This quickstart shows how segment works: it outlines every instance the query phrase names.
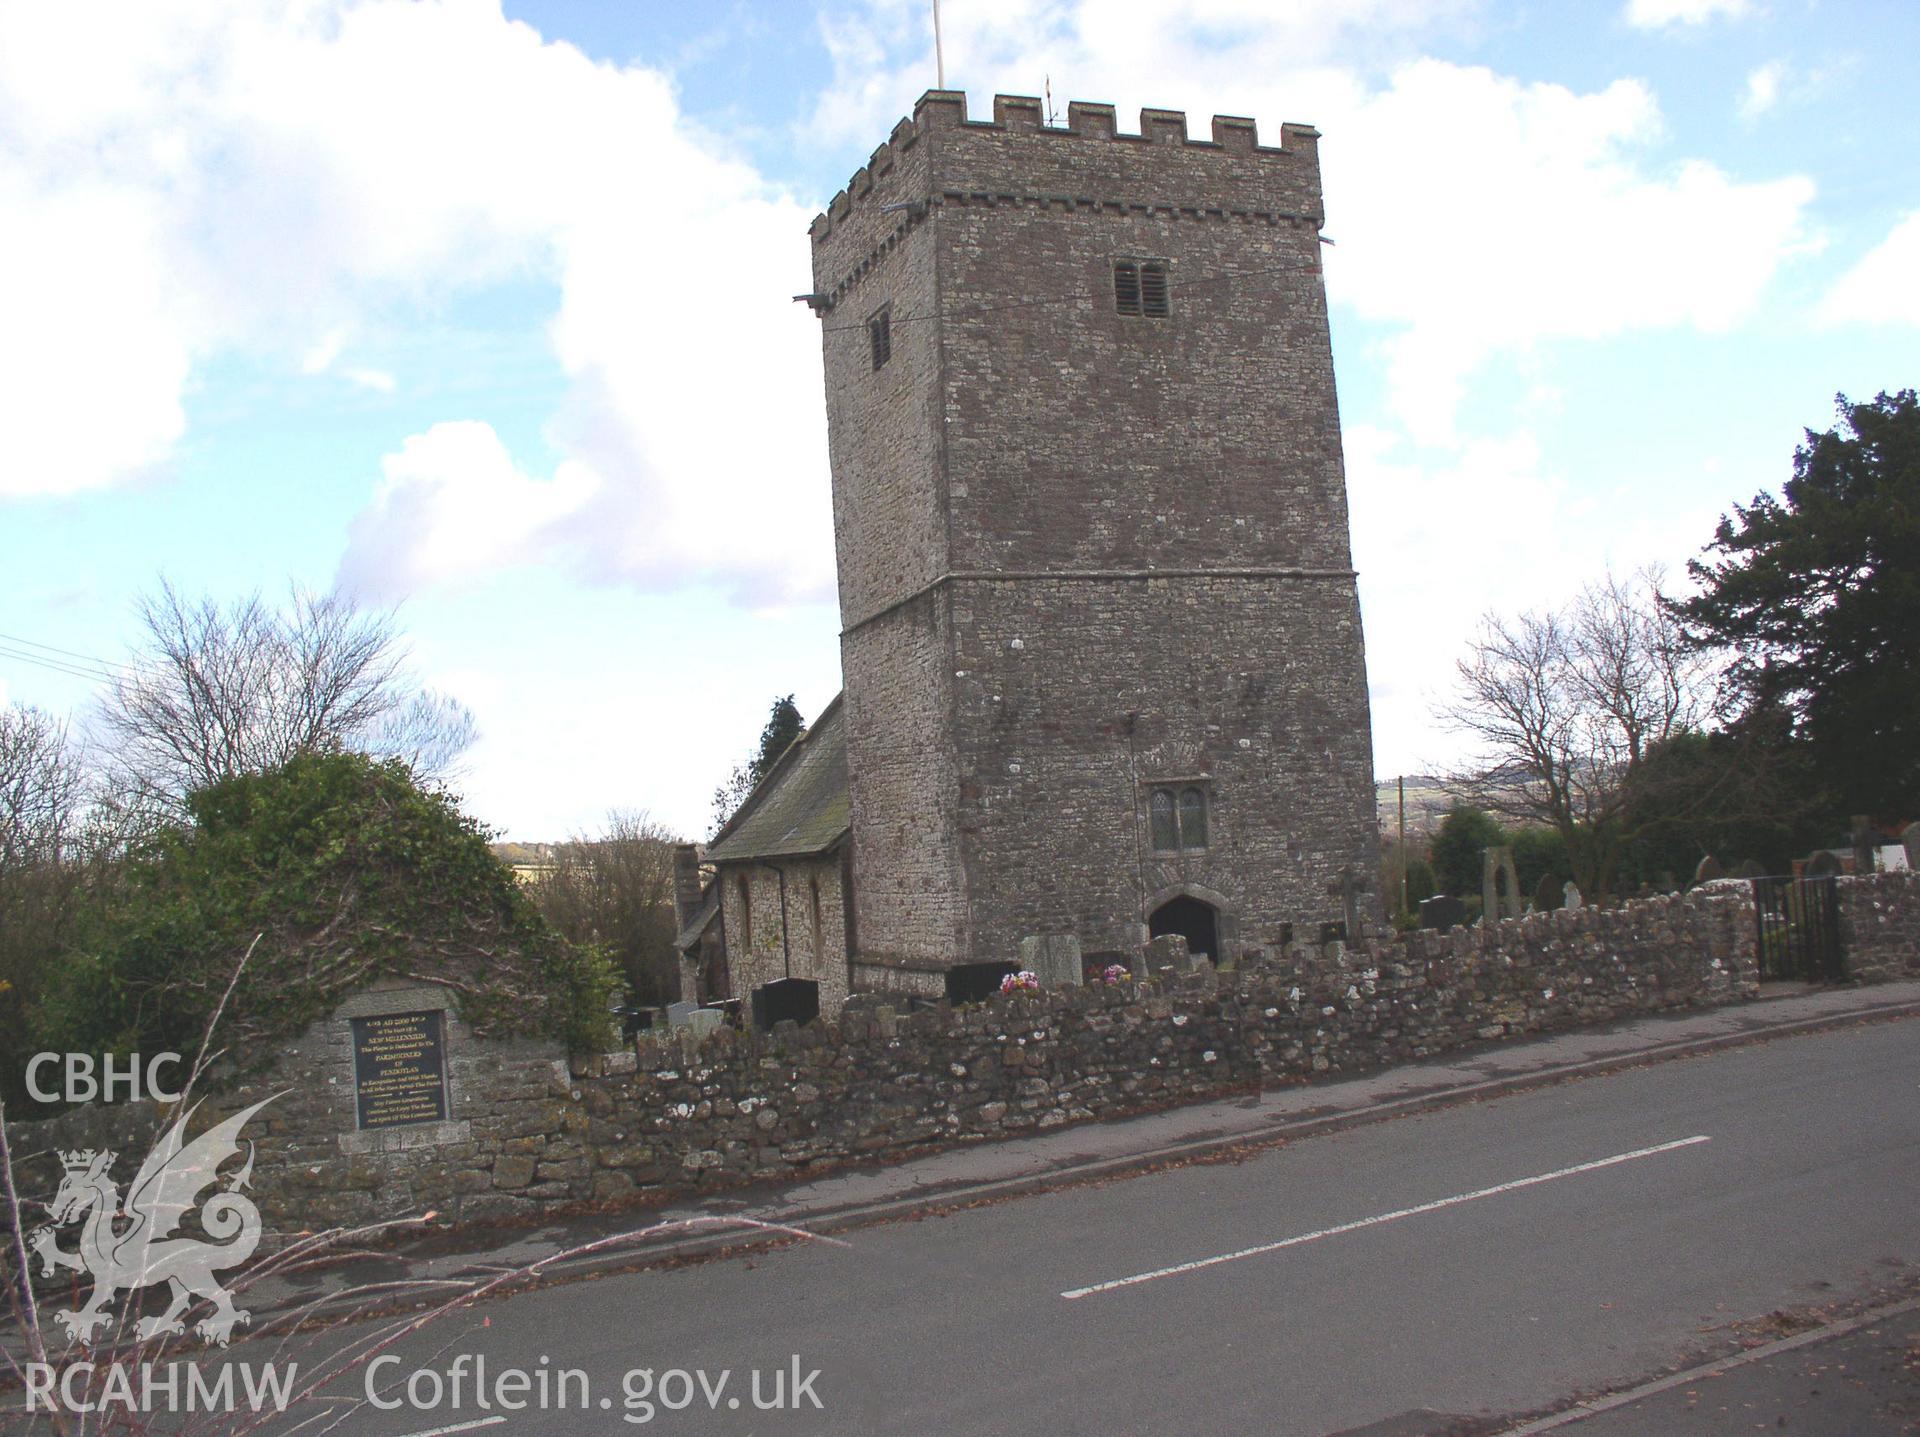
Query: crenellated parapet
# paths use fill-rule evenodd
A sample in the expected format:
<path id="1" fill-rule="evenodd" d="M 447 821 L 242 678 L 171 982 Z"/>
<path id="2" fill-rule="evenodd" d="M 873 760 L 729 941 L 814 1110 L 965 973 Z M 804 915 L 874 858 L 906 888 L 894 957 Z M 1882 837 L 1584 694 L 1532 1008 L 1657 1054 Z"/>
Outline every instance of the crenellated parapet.
<path id="1" fill-rule="evenodd" d="M 915 160 L 925 161 L 915 150 L 926 143 L 981 141 L 983 150 L 1012 137 L 1035 136 L 1052 146 L 1104 142 L 1124 151 L 1155 147 L 1178 147 L 1200 161 L 1207 156 L 1225 157 L 1234 172 L 1260 174 L 1275 194 L 1296 197 L 1296 204 L 1242 206 L 1234 213 L 1269 221 L 1319 222 L 1318 131 L 1308 124 L 1282 124 L 1280 146 L 1261 145 L 1253 118 L 1213 115 L 1208 139 L 1191 138 L 1184 111 L 1142 108 L 1136 133 L 1121 132 L 1113 105 L 1078 101 L 1068 103 L 1064 125 L 1047 125 L 1039 97 L 996 94 L 991 120 L 969 118 L 966 94 L 959 91 L 929 90 L 916 102 L 911 118 L 904 118 L 809 227 L 815 244 L 822 244 L 849 221 L 874 207 L 876 188 L 883 192 L 882 203 L 900 204 L 887 182 Z M 1199 209 L 1180 194 L 1048 194 L 1043 186 L 1020 187 L 1002 163 L 996 187 L 981 189 L 944 165 L 925 165 L 933 181 L 920 199 L 929 204 L 968 198 L 1193 213 Z M 1123 161 L 1113 168 L 1117 183 L 1127 168 Z M 1038 157 L 1037 172 L 1051 167 Z M 1213 214 L 1225 212 L 1216 202 Z"/>

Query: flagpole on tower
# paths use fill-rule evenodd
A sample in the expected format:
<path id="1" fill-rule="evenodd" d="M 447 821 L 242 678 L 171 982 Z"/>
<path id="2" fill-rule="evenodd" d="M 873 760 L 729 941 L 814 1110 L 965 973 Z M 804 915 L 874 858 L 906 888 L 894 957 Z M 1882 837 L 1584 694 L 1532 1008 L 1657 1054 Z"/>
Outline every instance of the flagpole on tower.
<path id="1" fill-rule="evenodd" d="M 936 57 L 936 89 L 945 90 L 944 63 L 939 0 L 932 0 L 932 10 Z"/>

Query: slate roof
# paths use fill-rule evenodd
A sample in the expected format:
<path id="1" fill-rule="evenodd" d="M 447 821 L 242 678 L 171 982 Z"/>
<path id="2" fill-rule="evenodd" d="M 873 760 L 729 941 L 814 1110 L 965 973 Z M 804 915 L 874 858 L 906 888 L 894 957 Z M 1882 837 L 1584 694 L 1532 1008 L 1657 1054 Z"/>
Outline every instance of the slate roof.
<path id="1" fill-rule="evenodd" d="M 841 695 L 837 695 L 813 724 L 791 744 L 704 853 L 707 862 L 721 863 L 818 854 L 835 847 L 850 829 L 846 738 Z"/>
<path id="2" fill-rule="evenodd" d="M 717 884 L 713 884 L 706 890 L 698 907 L 675 939 L 675 948 L 683 953 L 695 946 L 718 915 L 719 907 L 719 889 Z"/>

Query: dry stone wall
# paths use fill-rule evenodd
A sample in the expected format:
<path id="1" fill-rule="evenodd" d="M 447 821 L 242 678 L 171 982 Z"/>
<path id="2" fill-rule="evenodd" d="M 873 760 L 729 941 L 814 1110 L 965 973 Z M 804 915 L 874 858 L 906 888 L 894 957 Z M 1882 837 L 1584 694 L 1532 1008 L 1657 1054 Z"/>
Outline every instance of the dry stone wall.
<path id="1" fill-rule="evenodd" d="M 1746 884 L 1722 884 L 1614 909 L 1559 910 L 1477 928 L 1281 950 L 1231 973 L 1207 967 L 1161 980 L 999 998 L 982 1006 L 901 1012 L 869 994 L 854 998 L 836 1019 L 760 1032 L 646 1037 L 632 1049 L 570 1064 L 539 1044 L 489 1042 L 448 1019 L 449 1121 L 356 1134 L 349 1055 L 340 1048 L 340 1014 L 285 1047 L 274 1071 L 220 1100 L 235 1107 L 291 1086 L 257 1121 L 254 1194 L 278 1233 L 434 1211 L 463 1222 L 532 1217 L 570 1205 L 661 1198 L 1135 1113 L 1326 1075 L 1374 1069 L 1486 1042 L 1673 1009 L 1737 1002 L 1756 993 L 1754 906 Z M 1843 920 L 1855 975 L 1873 978 L 1920 972 L 1920 875 L 1840 880 Z M 94 1107 L 13 1131 L 23 1195 L 52 1192 L 55 1147 L 117 1146 L 124 1175 L 157 1114 L 151 1110 Z M 360 995 L 366 1012 L 395 1011 L 430 1000 L 417 990 Z"/>

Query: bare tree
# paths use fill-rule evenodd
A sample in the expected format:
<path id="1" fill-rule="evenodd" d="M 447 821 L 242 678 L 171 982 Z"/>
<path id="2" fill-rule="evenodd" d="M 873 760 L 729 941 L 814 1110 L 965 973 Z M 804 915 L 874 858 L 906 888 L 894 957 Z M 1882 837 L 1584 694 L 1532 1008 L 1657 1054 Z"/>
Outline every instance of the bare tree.
<path id="1" fill-rule="evenodd" d="M 65 724 L 34 707 L 12 706 L 0 712 L 0 877 L 59 860 L 72 837 L 78 819 L 83 785 L 82 766 L 70 743 Z"/>
<path id="2" fill-rule="evenodd" d="M 133 661 L 110 685 L 100 713 L 103 745 L 134 792 L 171 807 L 187 792 L 227 776 L 277 767 L 296 754 L 334 745 L 403 759 L 419 778 L 444 778 L 475 736 L 472 714 L 452 699 L 418 688 L 408 673 L 392 613 L 363 611 L 342 594 L 316 595 L 295 589 L 286 611 L 275 610 L 255 594 L 224 608 L 210 598 L 192 602 L 166 582 L 139 605 L 145 639 Z"/>
<path id="3" fill-rule="evenodd" d="M 1591 898 L 1609 894 L 1624 847 L 1635 835 L 1638 815 L 1649 811 L 1645 789 L 1651 758 L 1667 743 L 1698 728 L 1709 711 L 1714 675 L 1710 660 L 1687 645 L 1660 596 L 1660 572 L 1647 569 L 1623 584 L 1609 576 L 1559 612 L 1525 613 L 1511 620 L 1488 614 L 1458 671 L 1459 694 L 1440 717 L 1477 741 L 1479 768 L 1449 785 L 1480 806 L 1512 818 L 1553 827 L 1562 835 L 1577 884 Z"/>
<path id="4" fill-rule="evenodd" d="M 639 1003 L 664 1003 L 678 997 L 678 964 L 674 949 L 673 866 L 674 834 L 641 811 L 614 810 L 599 837 L 581 835 L 552 847 L 549 864 L 531 880 L 533 897 L 547 921 L 573 944 L 602 944 L 625 975 L 630 994 Z"/>
<path id="5" fill-rule="evenodd" d="M 84 777 L 82 760 L 70 740 L 64 723 L 33 707 L 12 706 L 0 711 L 0 1052 L 30 1052 L 28 1014 L 72 929 L 87 868 L 83 859 L 88 833 L 83 803 Z M 17 1090 L 21 1079 L 17 1064 L 8 1064 L 9 1071 L 0 1074 L 0 1099 Z"/>

